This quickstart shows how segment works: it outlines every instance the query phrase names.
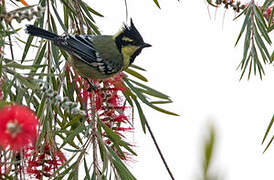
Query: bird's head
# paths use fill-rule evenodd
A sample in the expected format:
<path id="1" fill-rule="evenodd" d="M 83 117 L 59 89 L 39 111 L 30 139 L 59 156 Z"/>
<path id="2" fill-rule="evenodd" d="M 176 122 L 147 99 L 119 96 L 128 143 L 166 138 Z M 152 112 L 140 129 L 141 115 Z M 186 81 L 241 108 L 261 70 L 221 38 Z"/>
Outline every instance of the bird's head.
<path id="1" fill-rule="evenodd" d="M 147 43 L 145 43 L 141 35 L 138 31 L 133 23 L 132 18 L 130 21 L 130 26 L 124 25 L 124 26 L 121 31 L 114 35 L 114 39 L 118 49 L 123 56 L 124 58 L 129 60 L 129 64 L 132 64 L 136 57 L 141 53 L 142 49 L 147 47 L 151 47 L 151 45 Z"/>

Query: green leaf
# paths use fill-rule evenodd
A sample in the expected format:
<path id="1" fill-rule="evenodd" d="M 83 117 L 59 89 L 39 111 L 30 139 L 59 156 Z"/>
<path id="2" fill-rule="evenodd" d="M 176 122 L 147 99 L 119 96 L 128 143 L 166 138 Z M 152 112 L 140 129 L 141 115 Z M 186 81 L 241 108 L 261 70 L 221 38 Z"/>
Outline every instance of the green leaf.
<path id="1" fill-rule="evenodd" d="M 149 102 L 144 95 L 143 95 L 130 83 L 128 79 L 125 78 L 124 81 L 129 87 L 137 96 L 142 102 L 154 109 L 158 111 L 166 114 L 175 116 L 179 116 L 178 114 L 171 112 L 156 106 Z"/>
<path id="2" fill-rule="evenodd" d="M 78 153 L 74 153 L 65 163 L 56 170 L 55 170 L 51 176 L 51 177 L 55 177 L 54 179 L 58 179 L 57 178 L 61 180 L 62 180 L 62 176 L 63 178 L 66 174 L 67 173 L 72 169 L 74 168 L 74 166 L 78 163 L 76 162 L 70 165 L 69 163 L 72 161 L 77 154 Z M 58 174 L 62 169 L 66 169 L 63 172 L 56 177 L 55 178 L 56 174 Z M 67 167 L 69 168 L 64 168 Z"/>
<path id="3" fill-rule="evenodd" d="M 95 15 L 101 17 L 105 17 L 97 11 L 96 11 L 89 6 L 85 3 L 88 10 Z"/>
<path id="4" fill-rule="evenodd" d="M 55 47 L 54 43 L 51 42 L 51 44 L 52 56 L 55 63 L 55 66 L 58 70 L 60 74 L 61 72 L 61 70 L 59 66 L 59 65 L 58 50 L 56 46 Z"/>
<path id="5" fill-rule="evenodd" d="M 139 79 L 146 82 L 148 81 L 144 76 L 130 68 L 128 68 L 124 71 Z"/>
<path id="6" fill-rule="evenodd" d="M 113 143 L 113 144 L 122 156 L 124 156 L 124 154 L 120 147 L 121 143 L 122 142 L 121 137 L 114 132 L 113 131 L 112 129 L 107 126 L 99 120 L 98 119 L 98 124 L 103 128 L 106 134 L 105 136 L 109 138 Z"/>
<path id="7" fill-rule="evenodd" d="M 263 11 L 271 5 L 274 1 L 274 0 L 265 0 L 263 5 L 261 9 L 263 10 L 261 11 Z"/>
<path id="8" fill-rule="evenodd" d="M 272 126 L 274 121 L 274 115 L 273 115 L 271 120 L 268 126 L 263 139 L 261 143 L 262 144 L 263 144 Z"/>
<path id="9" fill-rule="evenodd" d="M 141 105 L 140 104 L 136 98 L 133 98 L 134 101 L 136 105 L 140 119 L 142 128 L 144 133 L 146 134 L 146 121 L 147 121 L 142 109 Z"/>
<path id="10" fill-rule="evenodd" d="M 114 144 L 114 145 L 121 154 L 122 155 L 124 156 L 124 154 L 120 148 L 119 146 L 121 146 L 128 150 L 131 153 L 135 155 L 137 155 L 129 146 L 129 144 L 122 140 L 120 136 L 115 133 L 112 129 L 107 126 L 99 120 L 98 122 L 101 127 L 105 130 L 106 134 L 106 135 Z"/>
<path id="11" fill-rule="evenodd" d="M 43 47 L 42 45 L 43 44 L 40 44 L 42 47 L 39 51 L 39 53 L 37 53 L 35 58 L 33 62 L 33 66 L 36 67 L 38 65 L 40 65 L 43 58 L 44 57 L 47 43 L 44 43 Z M 37 68 L 33 69 L 35 70 L 31 70 L 30 74 L 35 74 L 35 73 L 37 70 Z"/>
<path id="12" fill-rule="evenodd" d="M 160 4 L 159 6 L 158 0 L 153 0 L 155 4 L 156 4 L 159 9 L 160 9 Z"/>
<path id="13" fill-rule="evenodd" d="M 267 57 L 268 58 L 266 62 L 265 63 L 269 61 L 270 63 L 271 58 L 269 53 L 263 41 L 257 31 L 256 30 L 254 34 L 255 36 L 255 40 L 259 49 L 263 58 L 264 59 L 266 59 L 266 57 L 263 57 L 264 55 L 265 53 Z"/>
<path id="14" fill-rule="evenodd" d="M 113 165 L 114 165 L 117 172 L 122 180 L 136 180 L 136 179 L 123 163 L 117 155 L 111 148 L 106 145 L 106 147 L 112 156 L 113 159 L 111 161 Z"/>
<path id="15" fill-rule="evenodd" d="M 262 24 L 261 23 L 258 19 L 255 18 L 257 25 L 261 33 L 264 38 L 268 43 L 269 44 L 271 44 L 272 43 L 270 37 L 268 36 L 267 27 L 266 27 Z"/>
<path id="16" fill-rule="evenodd" d="M 44 113 L 45 103 L 46 99 L 44 95 L 42 99 L 40 102 L 39 106 L 36 110 L 36 114 L 38 118 L 41 118 L 43 111 Z"/>
<path id="17" fill-rule="evenodd" d="M 156 104 L 166 104 L 174 102 L 173 101 L 169 99 L 170 100 L 162 101 L 152 101 L 149 103 Z"/>
<path id="18" fill-rule="evenodd" d="M 238 43 L 242 35 L 242 34 L 247 26 L 248 26 L 249 23 L 250 25 L 250 19 L 251 9 L 250 8 L 246 8 L 247 10 L 247 14 L 244 16 L 246 16 L 241 29 L 235 44 L 234 46 L 236 46 Z"/>
<path id="19" fill-rule="evenodd" d="M 93 31 L 93 33 L 97 34 L 95 35 L 100 35 L 101 34 L 100 31 L 99 31 L 97 26 L 91 21 L 90 20 L 90 19 L 84 17 L 87 22 L 87 23 L 89 26 Z"/>
<path id="20" fill-rule="evenodd" d="M 268 32 L 272 31 L 274 24 L 273 25 L 274 11 L 274 5 L 271 10 L 271 12 L 270 16 L 268 20 Z M 272 29 L 270 28 L 271 26 L 272 23 Z"/>
<path id="21" fill-rule="evenodd" d="M 246 12 L 248 8 L 249 10 L 248 5 L 244 10 L 233 19 L 234 20 L 238 19 L 241 15 L 246 13 Z"/>
<path id="22" fill-rule="evenodd" d="M 120 145 L 122 146 L 132 154 L 136 156 L 138 155 L 130 148 L 130 144 L 122 140 L 121 139 Z"/>
<path id="23" fill-rule="evenodd" d="M 256 70 L 258 67 L 260 78 L 261 79 L 262 79 L 262 75 L 265 74 L 264 70 L 260 61 L 258 57 L 258 54 L 256 49 L 254 45 L 252 48 L 252 52 L 254 60 L 254 73 L 256 76 Z"/>
<path id="24" fill-rule="evenodd" d="M 119 144 L 120 144 L 121 138 L 121 137 L 114 132 L 113 131 L 112 129 L 107 126 L 102 122 L 99 120 L 98 121 L 99 125 L 105 130 L 106 134 L 108 137 L 109 138 L 113 141 L 112 142 Z"/>
<path id="25" fill-rule="evenodd" d="M 240 75 L 240 80 L 241 80 L 246 70 L 248 64 L 251 58 L 251 54 L 249 54 L 248 59 L 247 57 L 246 61 L 241 60 L 243 61 L 241 63 L 243 68 L 241 68 L 242 70 L 241 77 Z"/>
<path id="26" fill-rule="evenodd" d="M 76 152 L 82 152 L 84 150 L 80 149 L 74 149 L 62 148 L 63 149 L 69 152 L 71 152 L 76 153 L 74 152 L 78 153 Z"/>
<path id="27" fill-rule="evenodd" d="M 208 138 L 208 139 L 205 140 L 204 145 L 204 156 L 203 167 L 203 171 L 204 179 L 208 179 L 209 173 L 208 173 L 210 165 L 211 165 L 212 157 L 215 144 L 215 131 L 213 127 L 210 127 L 210 132 L 209 132 L 210 134 Z"/>
<path id="28" fill-rule="evenodd" d="M 15 74 L 15 78 L 16 78 L 23 84 L 28 88 L 35 90 L 40 89 L 40 87 L 38 83 L 32 79 L 24 77 L 17 73 Z"/>
<path id="29" fill-rule="evenodd" d="M 74 16 L 78 15 L 77 14 L 75 10 L 74 10 L 70 4 L 67 3 L 71 2 L 66 0 L 61 0 L 62 4 L 64 4 L 64 8 L 65 7 L 68 9 L 66 10 L 74 14 L 72 15 Z"/>
<path id="30" fill-rule="evenodd" d="M 255 19 L 259 21 L 263 26 L 265 29 L 267 27 L 262 13 L 260 9 L 255 5 L 253 5 L 253 11 L 255 15 Z"/>
<path id="31" fill-rule="evenodd" d="M 241 69 L 243 68 L 243 65 L 246 59 L 247 55 L 250 45 L 251 28 L 251 24 L 250 21 L 247 25 L 247 30 L 244 43 L 244 49 L 242 61 L 243 63 Z"/>
<path id="32" fill-rule="evenodd" d="M 34 37 L 33 36 L 29 36 L 26 43 L 23 53 L 22 60 L 21 58 L 21 63 L 23 63 L 25 59 L 29 49 L 31 45 L 32 41 Z"/>
<path id="33" fill-rule="evenodd" d="M 145 71 L 147 71 L 145 69 L 141 67 L 134 64 L 132 64 L 129 66 L 138 70 Z"/>
<path id="34" fill-rule="evenodd" d="M 273 141 L 274 140 L 274 136 L 272 136 L 271 140 L 270 140 L 265 149 L 263 152 L 263 153 L 266 152 L 266 151 L 269 147 Z"/>
<path id="35" fill-rule="evenodd" d="M 208 4 L 209 4 L 214 7 L 216 8 L 219 7 L 212 3 L 212 0 L 206 0 Z"/>
<path id="36" fill-rule="evenodd" d="M 162 93 L 152 88 L 149 88 L 151 87 L 145 85 L 133 80 L 128 78 L 128 80 L 141 87 L 147 90 L 147 93 L 153 96 L 163 99 L 169 99 L 169 96 Z"/>
<path id="37" fill-rule="evenodd" d="M 30 47 L 34 37 L 33 36 L 29 36 L 26 43 L 23 53 L 23 55 L 21 61 L 21 65 L 23 63 L 27 55 L 28 51 Z M 37 20 L 36 22 L 32 25 L 37 26 L 38 22 Z"/>
<path id="38" fill-rule="evenodd" d="M 274 29 L 274 24 L 272 25 L 270 27 L 269 26 L 267 31 L 270 32 Z"/>
<path id="39" fill-rule="evenodd" d="M 56 16 L 57 19 L 62 28 L 65 32 L 68 32 L 67 29 L 59 15 L 57 10 L 56 9 L 54 5 L 54 3 L 52 3 L 52 7 Z"/>
<path id="40" fill-rule="evenodd" d="M 22 69 L 28 69 L 33 70 L 39 68 L 47 66 L 45 65 L 24 65 L 14 62 L 16 61 L 11 61 L 9 59 L 7 64 L 6 62 L 5 66 L 4 64 L 3 67 L 13 68 Z M 7 63 L 7 58 L 6 61 Z"/>
<path id="41" fill-rule="evenodd" d="M 64 168 L 65 170 L 56 177 L 53 179 L 58 180 L 63 180 L 64 176 L 68 174 L 71 170 L 75 168 L 77 164 L 77 162 L 76 162 L 71 165 L 67 167 L 69 168 Z"/>
<path id="42" fill-rule="evenodd" d="M 80 135 L 78 134 L 82 132 L 87 128 L 83 125 L 85 124 L 80 124 L 77 128 L 71 131 L 70 130 L 69 136 L 68 136 L 63 140 L 63 144 L 60 146 L 62 147 L 66 144 L 72 142 L 74 138 L 78 135 Z"/>
<path id="43" fill-rule="evenodd" d="M 86 159 L 84 156 L 84 161 L 85 175 L 86 173 L 85 179 L 90 180 L 91 178 L 89 174 L 89 169 L 87 165 Z"/>

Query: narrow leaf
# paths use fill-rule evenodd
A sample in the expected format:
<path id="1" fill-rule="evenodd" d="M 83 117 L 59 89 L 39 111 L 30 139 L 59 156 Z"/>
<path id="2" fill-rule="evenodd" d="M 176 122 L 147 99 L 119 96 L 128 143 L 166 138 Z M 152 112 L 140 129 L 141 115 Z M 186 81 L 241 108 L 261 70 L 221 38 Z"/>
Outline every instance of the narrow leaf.
<path id="1" fill-rule="evenodd" d="M 128 68 L 124 71 L 139 79 L 145 82 L 149 81 L 147 79 L 147 78 L 144 77 L 144 76 L 130 68 Z"/>
<path id="2" fill-rule="evenodd" d="M 80 133 L 84 131 L 85 129 L 85 128 L 84 124 L 80 124 L 79 127 L 78 127 L 72 131 L 70 132 L 69 136 L 68 136 L 63 140 L 63 144 L 60 146 L 62 147 L 66 144 L 70 142 L 72 142 L 75 137 L 76 136 Z"/>
<path id="3" fill-rule="evenodd" d="M 65 32 L 68 32 L 67 29 L 59 15 L 57 10 L 56 9 L 53 2 L 52 4 L 51 2 L 52 6 L 52 7 L 56 16 L 58 21 L 62 28 Z"/>
<path id="4" fill-rule="evenodd" d="M 251 10 L 249 9 L 248 8 L 247 13 L 245 16 L 246 16 L 241 29 L 235 44 L 234 46 L 236 46 L 238 43 L 242 35 L 242 34 L 244 31 L 247 25 L 250 24 L 250 16 Z"/>
<path id="5" fill-rule="evenodd" d="M 156 4 L 159 9 L 160 9 L 160 6 L 158 0 L 153 0 L 155 4 Z"/>
<path id="6" fill-rule="evenodd" d="M 133 98 L 134 101 L 136 105 L 140 119 L 142 128 L 144 133 L 146 134 L 146 121 L 147 121 L 141 106 L 137 99 L 135 98 Z"/>
<path id="7" fill-rule="evenodd" d="M 274 140 L 274 136 L 272 136 L 271 140 L 270 140 L 265 149 L 263 152 L 263 153 L 266 152 L 266 151 L 269 147 L 273 141 Z"/>
<path id="8" fill-rule="evenodd" d="M 178 114 L 171 112 L 156 106 L 149 102 L 144 95 L 141 94 L 129 81 L 130 80 L 125 79 L 124 80 L 131 90 L 136 93 L 137 97 L 144 103 L 154 109 L 160 112 L 170 115 L 179 116 Z"/>
<path id="9" fill-rule="evenodd" d="M 263 144 L 272 126 L 274 121 L 274 115 L 273 115 L 271 120 L 268 126 L 263 139 L 261 143 L 262 144 Z"/>
<path id="10" fill-rule="evenodd" d="M 261 33 L 264 38 L 268 43 L 269 44 L 271 44 L 272 43 L 270 37 L 268 35 L 267 28 L 263 25 L 261 23 L 258 19 L 255 18 L 257 25 Z"/>
<path id="11" fill-rule="evenodd" d="M 158 91 L 152 88 L 149 88 L 151 87 L 145 85 L 133 80 L 128 78 L 128 80 L 129 80 L 135 84 L 147 90 L 153 94 L 157 97 L 164 99 L 169 99 L 169 96 L 164 94 L 164 93 Z"/>

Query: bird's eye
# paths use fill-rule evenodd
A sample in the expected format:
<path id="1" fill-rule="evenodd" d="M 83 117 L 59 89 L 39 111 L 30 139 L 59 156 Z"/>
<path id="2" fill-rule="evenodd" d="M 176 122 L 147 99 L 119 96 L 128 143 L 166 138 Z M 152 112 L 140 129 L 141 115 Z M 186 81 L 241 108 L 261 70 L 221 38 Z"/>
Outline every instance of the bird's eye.
<path id="1" fill-rule="evenodd" d="M 122 43 L 123 46 L 131 45 L 132 43 L 132 41 L 129 41 L 123 40 Z"/>

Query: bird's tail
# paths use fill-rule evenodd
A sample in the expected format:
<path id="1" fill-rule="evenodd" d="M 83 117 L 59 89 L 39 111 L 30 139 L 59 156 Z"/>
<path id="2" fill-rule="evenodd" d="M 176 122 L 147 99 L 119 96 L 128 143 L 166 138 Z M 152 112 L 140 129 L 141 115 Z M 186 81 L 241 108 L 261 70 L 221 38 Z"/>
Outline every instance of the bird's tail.
<path id="1" fill-rule="evenodd" d="M 35 27 L 37 26 L 30 25 L 26 25 L 26 33 L 30 34 L 32 36 L 36 36 L 50 40 L 54 40 L 59 37 L 59 36 L 51 32 L 45 30 L 41 28 Z"/>

